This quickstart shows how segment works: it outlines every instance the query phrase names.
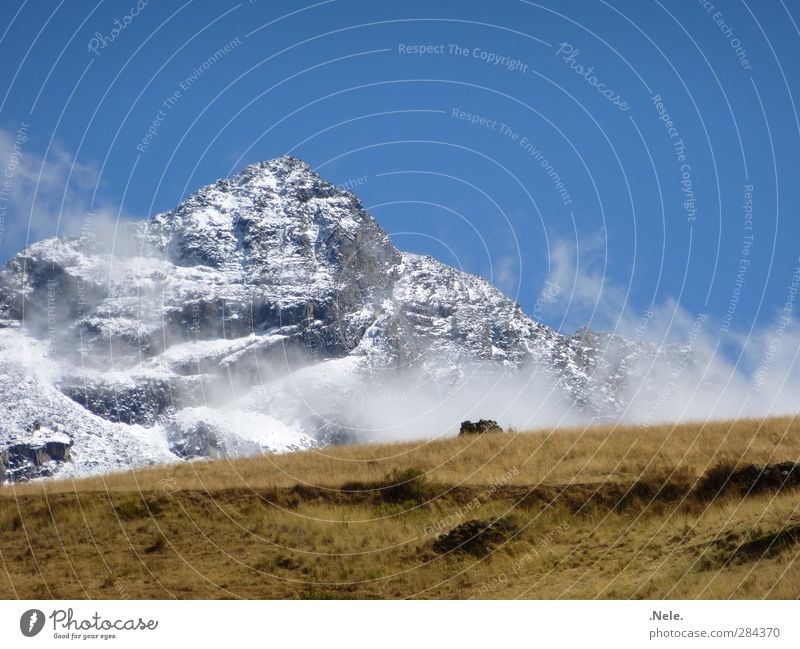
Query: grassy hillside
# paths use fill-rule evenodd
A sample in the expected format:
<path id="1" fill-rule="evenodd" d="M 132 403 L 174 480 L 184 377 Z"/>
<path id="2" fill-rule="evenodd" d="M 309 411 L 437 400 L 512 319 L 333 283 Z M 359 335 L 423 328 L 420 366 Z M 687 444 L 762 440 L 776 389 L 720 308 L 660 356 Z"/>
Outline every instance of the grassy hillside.
<path id="1" fill-rule="evenodd" d="M 0 488 L 0 598 L 63 598 L 286 598 L 519 598 L 795 598 L 800 596 L 800 472 L 760 474 L 746 466 L 800 461 L 800 421 L 786 418 L 654 427 L 610 427 L 497 434 L 428 442 L 346 447 L 248 459 L 188 463 L 78 481 L 57 481 Z"/>

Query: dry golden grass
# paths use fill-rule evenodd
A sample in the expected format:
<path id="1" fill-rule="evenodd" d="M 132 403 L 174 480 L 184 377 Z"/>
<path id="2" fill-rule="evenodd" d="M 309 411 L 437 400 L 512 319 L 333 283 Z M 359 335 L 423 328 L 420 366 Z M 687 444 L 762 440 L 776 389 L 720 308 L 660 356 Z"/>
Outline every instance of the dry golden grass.
<path id="1" fill-rule="evenodd" d="M 603 426 L 457 438 L 389 444 L 333 447 L 319 450 L 232 460 L 199 461 L 80 480 L 75 487 L 71 481 L 57 481 L 0 488 L 0 495 L 67 492 L 74 491 L 125 491 L 179 489 L 215 490 L 244 488 L 267 489 L 305 484 L 336 489 L 346 482 L 371 482 L 381 480 L 391 470 L 414 467 L 424 470 L 429 481 L 453 485 L 491 484 L 513 469 L 517 471 L 507 482 L 518 485 L 557 484 L 611 480 L 628 481 L 644 474 L 668 474 L 674 470 L 700 475 L 715 464 L 744 462 L 762 464 L 786 460 L 800 461 L 800 419 L 787 417 L 770 419 L 655 426 Z"/>
<path id="2" fill-rule="evenodd" d="M 800 504 L 797 491 L 724 494 L 713 501 L 696 490 L 697 479 L 714 465 L 800 461 L 800 426 L 792 417 L 656 427 L 607 427 L 490 435 L 427 442 L 347 447 L 231 461 L 197 462 L 76 481 L 54 481 L 0 488 L 0 598 L 138 598 L 431 597 L 440 598 L 794 598 L 800 596 Z M 502 516 L 514 521 L 516 532 L 483 554 L 439 554 L 432 548 L 436 535 L 470 519 L 494 520 Z"/>

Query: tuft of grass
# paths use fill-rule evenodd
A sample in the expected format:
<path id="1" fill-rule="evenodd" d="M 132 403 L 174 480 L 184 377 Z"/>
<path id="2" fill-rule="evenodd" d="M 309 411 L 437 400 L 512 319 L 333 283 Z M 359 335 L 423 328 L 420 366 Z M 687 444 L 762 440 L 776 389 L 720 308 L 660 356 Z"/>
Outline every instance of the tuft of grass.
<path id="1" fill-rule="evenodd" d="M 492 521 L 473 519 L 459 525 L 448 532 L 440 535 L 433 543 L 433 548 L 437 553 L 444 554 L 455 552 L 464 552 L 478 556 L 487 556 L 499 545 L 508 541 L 519 531 L 518 525 L 508 518 L 499 518 Z"/>
<path id="2" fill-rule="evenodd" d="M 424 470 L 416 466 L 403 469 L 394 469 L 386 476 L 381 487 L 383 500 L 392 503 L 404 503 L 420 504 L 426 501 L 431 495 L 431 491 L 427 483 Z"/>

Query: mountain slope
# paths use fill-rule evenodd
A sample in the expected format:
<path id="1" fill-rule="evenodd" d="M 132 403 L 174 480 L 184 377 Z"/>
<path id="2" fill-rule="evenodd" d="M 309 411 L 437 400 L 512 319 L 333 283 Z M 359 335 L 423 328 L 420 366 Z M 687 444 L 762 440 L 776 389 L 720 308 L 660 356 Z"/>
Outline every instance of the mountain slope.
<path id="1" fill-rule="evenodd" d="M 122 590 L 132 598 L 507 598 L 721 598 L 797 598 L 800 594 L 800 573 L 797 505 L 800 483 L 800 421 L 795 417 L 652 426 L 581 426 L 577 428 L 406 443 L 342 446 L 334 449 L 156 467 L 101 477 L 0 488 L 0 545 L 7 560 L 0 574 L 0 598 L 113 598 Z M 482 525 L 499 519 L 510 525 L 514 534 L 484 534 Z"/>
<path id="2" fill-rule="evenodd" d="M 323 180 L 298 158 L 285 157 L 247 167 L 238 175 L 200 189 L 173 210 L 139 223 L 122 224 L 112 239 L 97 235 L 37 242 L 16 255 L 0 273 L 0 364 L 6 384 L 0 384 L 0 450 L 26 442 L 33 449 L 0 456 L 0 473 L 8 479 L 60 472 L 88 473 L 185 457 L 231 455 L 290 450 L 345 440 L 409 434 L 446 434 L 476 403 L 501 420 L 527 415 L 540 422 L 544 400 L 552 399 L 551 413 L 586 412 L 606 415 L 618 407 L 613 387 L 602 377 L 590 378 L 607 355 L 587 347 L 586 338 L 565 337 L 524 315 L 519 306 L 487 282 L 425 257 L 400 253 L 354 195 Z M 31 380 L 26 409 L 20 409 L 11 384 Z M 42 444 L 58 441 L 71 451 L 50 456 Z M 19 350 L 36 348 L 36 364 L 19 356 Z M 417 418 L 416 411 L 439 413 L 437 418 Z"/>

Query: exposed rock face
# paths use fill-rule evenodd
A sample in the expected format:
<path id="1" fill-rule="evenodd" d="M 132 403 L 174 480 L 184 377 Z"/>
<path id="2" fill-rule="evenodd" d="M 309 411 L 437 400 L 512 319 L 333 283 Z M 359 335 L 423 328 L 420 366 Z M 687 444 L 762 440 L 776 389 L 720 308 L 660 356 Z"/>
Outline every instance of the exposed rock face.
<path id="1" fill-rule="evenodd" d="M 40 446 L 29 444 L 14 444 L 0 451 L 0 481 L 15 481 L 52 475 L 57 469 L 58 463 L 69 462 L 71 443 L 58 441 L 51 441 Z"/>
<path id="2" fill-rule="evenodd" d="M 39 241 L 19 253 L 0 272 L 0 450 L 31 443 L 31 421 L 69 437 L 73 460 L 53 464 L 61 474 L 82 474 L 190 457 L 292 450 L 361 437 L 352 415 L 362 409 L 403 411 L 403 389 L 391 383 L 397 372 L 412 373 L 424 393 L 437 394 L 449 386 L 470 384 L 476 365 L 503 374 L 524 372 L 545 381 L 566 406 L 601 415 L 618 411 L 616 378 L 635 351 L 613 338 L 603 338 L 602 345 L 624 353 L 606 354 L 590 336 L 566 337 L 524 315 L 520 307 L 483 279 L 457 271 L 430 258 L 399 252 L 353 194 L 322 180 L 302 160 L 287 157 L 246 167 L 241 173 L 198 190 L 175 209 L 141 222 L 120 225 L 113 243 L 94 236 Z M 604 378 L 591 377 L 600 367 Z"/>
<path id="3" fill-rule="evenodd" d="M 188 376 L 176 376 L 162 377 L 146 375 L 139 377 L 134 375 L 123 379 L 100 376 L 91 378 L 83 376 L 81 381 L 68 377 L 57 386 L 63 393 L 90 411 L 111 422 L 154 426 L 162 416 L 173 413 L 183 407 L 203 404 L 206 390 L 218 397 L 229 392 L 221 377 L 208 377 L 204 382 L 202 377 Z"/>

